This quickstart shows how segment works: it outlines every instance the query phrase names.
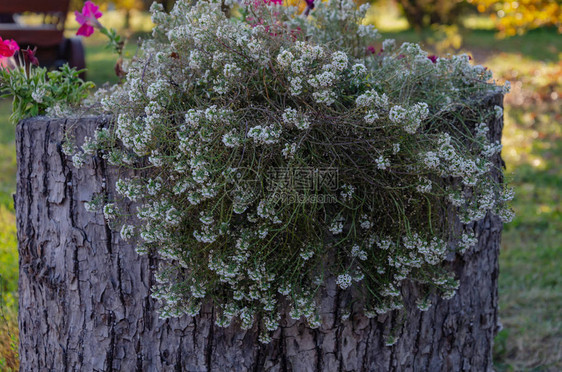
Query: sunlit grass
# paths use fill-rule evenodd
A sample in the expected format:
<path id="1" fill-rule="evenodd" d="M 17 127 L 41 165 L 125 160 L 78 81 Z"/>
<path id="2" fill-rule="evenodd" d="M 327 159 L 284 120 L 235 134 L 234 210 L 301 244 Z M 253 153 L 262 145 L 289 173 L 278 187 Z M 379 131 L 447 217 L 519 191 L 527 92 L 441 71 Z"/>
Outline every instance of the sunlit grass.
<path id="1" fill-rule="evenodd" d="M 491 18 L 481 14 L 474 14 L 466 16 L 462 20 L 462 24 L 465 28 L 473 30 L 495 30 L 495 23 Z"/>
<path id="2" fill-rule="evenodd" d="M 523 55 L 503 53 L 488 59 L 486 64 L 503 80 L 512 80 L 513 92 L 506 97 L 505 123 L 502 154 L 507 166 L 506 173 L 517 194 L 513 204 L 517 218 L 506 226 L 503 234 L 500 261 L 499 291 L 500 297 L 500 318 L 504 327 L 496 339 L 495 350 L 495 362 L 498 370 L 562 370 L 562 279 L 560 267 L 562 252 L 562 102 L 557 93 L 562 91 L 562 64 L 558 62 L 542 62 Z"/>
<path id="3" fill-rule="evenodd" d="M 384 32 L 399 32 L 408 30 L 409 26 L 407 20 L 402 15 L 396 3 L 392 1 L 383 0 L 373 4 L 368 11 L 365 18 L 364 23 L 376 25 L 378 30 Z"/>
<path id="4" fill-rule="evenodd" d="M 114 71 L 115 64 L 117 60 L 117 57 L 111 49 L 106 48 L 105 40 L 97 38 L 84 40 L 86 51 L 87 79 L 94 82 L 98 88 L 99 87 L 108 82 L 112 84 L 117 83 L 119 80 Z M 137 47 L 136 40 L 133 40 L 128 43 L 125 49 L 125 57 L 130 56 L 134 54 Z"/>
<path id="5" fill-rule="evenodd" d="M 474 57 L 478 63 L 482 63 L 501 54 L 512 59 L 521 58 L 539 63 L 558 63 L 562 50 L 562 36 L 553 30 L 536 29 L 522 35 L 504 39 L 498 39 L 494 30 L 472 29 L 459 28 L 459 33 L 462 40 L 462 46 L 449 52 L 458 53 L 465 52 Z M 396 39 L 398 43 L 407 42 L 419 42 L 425 50 L 435 51 L 435 46 L 429 41 L 442 39 L 442 31 L 438 28 L 423 30 L 419 33 L 411 29 L 404 29 L 400 27 L 379 27 L 376 21 L 374 21 L 383 37 Z M 399 17 L 396 22 L 392 18 L 387 19 L 383 21 L 398 25 L 405 20 Z M 527 68 L 533 68 L 532 62 Z"/>
<path id="6" fill-rule="evenodd" d="M 16 236 L 15 217 L 13 209 L 7 208 L 4 204 L 0 204 L 0 310 L 0 371 L 8 371 L 13 368 L 15 371 L 18 366 L 17 349 L 17 336 L 18 332 L 17 321 L 17 292 L 18 264 L 16 250 L 17 245 Z"/>

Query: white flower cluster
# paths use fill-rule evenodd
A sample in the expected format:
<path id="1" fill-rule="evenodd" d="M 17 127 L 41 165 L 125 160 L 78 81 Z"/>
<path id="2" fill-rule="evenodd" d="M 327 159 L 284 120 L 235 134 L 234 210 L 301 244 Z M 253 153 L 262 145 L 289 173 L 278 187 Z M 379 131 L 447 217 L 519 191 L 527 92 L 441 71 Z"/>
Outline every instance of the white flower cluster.
<path id="1" fill-rule="evenodd" d="M 352 257 L 356 257 L 363 261 L 367 260 L 367 253 L 363 250 L 357 245 L 352 246 L 351 255 Z"/>
<path id="2" fill-rule="evenodd" d="M 357 107 L 365 107 L 369 108 L 372 107 L 377 109 L 386 110 L 389 104 L 389 99 L 385 93 L 379 95 L 376 90 L 370 90 L 356 98 L 356 103 Z"/>
<path id="3" fill-rule="evenodd" d="M 336 100 L 338 96 L 334 88 L 344 77 L 344 73 L 349 69 L 349 59 L 346 53 L 339 51 L 334 52 L 330 55 L 325 49 L 317 45 L 312 45 L 298 40 L 291 49 L 282 49 L 275 59 L 281 68 L 288 73 L 287 79 L 289 83 L 291 95 L 297 96 L 301 95 L 305 91 L 310 92 L 315 102 L 330 105 Z M 361 66 L 355 66 L 351 73 L 356 75 L 361 73 Z M 310 72 L 308 79 L 302 79 L 308 69 Z M 314 66 L 318 63 L 318 67 Z"/>
<path id="4" fill-rule="evenodd" d="M 432 189 L 432 181 L 424 177 L 419 177 L 419 182 L 417 186 L 416 187 L 417 191 L 421 193 L 430 193 Z"/>
<path id="5" fill-rule="evenodd" d="M 301 114 L 297 113 L 296 109 L 290 108 L 286 108 L 282 116 L 283 122 L 288 125 L 293 125 L 299 129 L 302 130 L 308 129 L 310 127 L 310 123 L 309 119 L 305 116 Z"/>
<path id="6" fill-rule="evenodd" d="M 376 159 L 375 160 L 376 164 L 378 169 L 385 170 L 389 167 L 390 167 L 390 163 L 389 159 L 381 155 Z"/>
<path id="7" fill-rule="evenodd" d="M 429 113 L 428 106 L 426 103 L 420 102 L 422 103 L 417 103 L 412 106 L 408 108 L 404 108 L 400 105 L 396 105 L 391 108 L 389 112 L 389 120 L 395 124 L 402 125 L 405 131 L 410 134 L 415 134 L 420 125 L 421 125 L 422 121 L 426 119 Z"/>
<path id="8" fill-rule="evenodd" d="M 102 108 L 114 114 L 115 122 L 108 128 L 99 130 L 80 147 L 67 143 L 65 149 L 77 167 L 84 166 L 90 155 L 101 154 L 111 164 L 133 168 L 134 173 L 115 182 L 116 198 L 103 207 L 104 216 L 140 253 L 157 252 L 160 261 L 153 296 L 163 302 L 161 317 L 197 315 L 204 300 L 222 298 L 217 307 L 216 324 L 224 328 L 236 321 L 246 330 L 259 323 L 261 341 L 268 342 L 280 323 L 279 303 L 289 302 L 291 319 L 305 318 L 311 328 L 322 326 L 316 296 L 328 280 L 340 289 L 367 293 L 362 303 L 366 315 L 372 317 L 403 308 L 402 283 L 406 280 L 428 284 L 415 305 L 422 311 L 428 310 L 432 294 L 452 297 L 458 284 L 450 273 L 443 273 L 442 263 L 450 251 L 463 252 L 476 243 L 474 235 L 450 232 L 451 216 L 436 220 L 434 211 L 450 203 L 465 224 L 495 212 L 504 221 L 514 217 L 506 203 L 514 196 L 490 176 L 502 144 L 493 140 L 487 124 L 472 125 L 484 118 L 489 121 L 501 113 L 498 109 L 456 120 L 466 112 L 452 113 L 452 107 L 491 87 L 481 82 L 490 72 L 470 64 L 466 57 L 440 58 L 434 61 L 414 43 L 397 46 L 395 40 L 384 41 L 382 53 L 365 55 L 365 48 L 377 35 L 376 30 L 361 23 L 367 7 L 357 8 L 351 0 L 317 2 L 313 20 L 295 16 L 288 7 L 276 7 L 273 13 L 265 5 L 250 9 L 260 21 L 259 26 L 225 17 L 218 2 L 177 2 L 169 16 L 157 5 L 152 6 L 155 39 L 144 43 L 137 57 L 128 64 L 125 83 L 99 97 Z M 102 203 L 84 203 L 87 210 L 97 210 Z M 331 202 L 318 202 L 318 196 L 332 196 Z M 133 205 L 120 209 L 121 198 Z M 132 216 L 122 213 L 132 209 Z"/>
<path id="9" fill-rule="evenodd" d="M 355 187 L 353 185 L 345 184 L 341 186 L 341 190 L 340 194 L 343 200 L 345 201 L 349 201 L 351 200 L 353 196 L 355 191 Z"/>
<path id="10" fill-rule="evenodd" d="M 460 240 L 458 244 L 458 248 L 461 254 L 466 252 L 466 251 L 474 246 L 478 243 L 478 239 L 475 237 L 474 233 L 463 233 Z"/>
<path id="11" fill-rule="evenodd" d="M 352 282 L 352 277 L 348 274 L 341 274 L 340 276 L 339 274 L 336 280 L 336 284 L 342 289 L 346 289 L 351 286 Z"/>
<path id="12" fill-rule="evenodd" d="M 281 134 L 280 129 L 276 129 L 273 125 L 265 126 L 258 125 L 251 128 L 248 132 L 248 137 L 253 139 L 255 143 L 260 144 L 272 144 L 277 143 Z"/>

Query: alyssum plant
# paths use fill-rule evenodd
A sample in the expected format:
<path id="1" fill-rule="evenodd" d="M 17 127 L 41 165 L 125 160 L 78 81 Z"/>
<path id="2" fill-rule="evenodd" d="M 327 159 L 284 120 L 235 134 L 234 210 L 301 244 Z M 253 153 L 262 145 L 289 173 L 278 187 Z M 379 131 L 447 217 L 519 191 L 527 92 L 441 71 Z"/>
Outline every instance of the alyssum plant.
<path id="1" fill-rule="evenodd" d="M 99 130 L 79 148 L 68 140 L 65 148 L 79 167 L 101 152 L 110 164 L 130 170 L 115 185 L 118 195 L 103 195 L 85 205 L 90 210 L 102 209 L 112 228 L 120 229 L 122 239 L 133 239 L 140 254 L 158 254 L 160 264 L 153 296 L 162 300 L 161 317 L 196 315 L 205 301 L 212 301 L 217 309 L 216 325 L 227 327 L 235 320 L 245 330 L 258 325 L 264 343 L 279 326 L 281 308 L 288 302 L 292 319 L 306 318 L 311 328 L 322 325 L 317 303 L 320 291 L 331 281 L 355 297 L 347 312 L 359 310 L 369 317 L 403 307 L 401 288 L 405 282 L 415 282 L 421 294 L 417 302 L 419 310 L 428 310 L 433 295 L 454 296 L 458 283 L 442 264 L 448 254 L 462 254 L 478 241 L 468 225 L 492 212 L 507 222 L 513 214 L 506 204 L 512 193 L 490 176 L 498 171 L 491 160 L 501 151 L 501 144 L 490 142 L 486 123 L 501 114 L 501 108 L 478 109 L 477 98 L 500 89 L 491 82 L 491 74 L 483 66 L 471 66 L 467 55 L 431 59 L 416 44 L 395 45 L 394 40 L 385 40 L 380 54 L 366 52 L 377 32 L 361 23 L 367 7 L 356 8 L 351 0 L 322 1 L 306 18 L 292 8 L 258 2 L 238 5 L 227 18 L 218 2 L 199 1 L 193 6 L 179 0 L 170 14 L 153 5 L 154 36 L 125 67 L 127 75 L 123 84 L 97 94 L 102 110 L 114 114 L 114 124 Z"/>

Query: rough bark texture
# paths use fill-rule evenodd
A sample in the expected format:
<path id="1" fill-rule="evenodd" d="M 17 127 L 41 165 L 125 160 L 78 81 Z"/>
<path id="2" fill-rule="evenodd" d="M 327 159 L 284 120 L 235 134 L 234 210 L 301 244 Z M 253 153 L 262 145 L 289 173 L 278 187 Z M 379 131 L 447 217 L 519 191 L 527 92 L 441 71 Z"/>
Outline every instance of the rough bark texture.
<path id="1" fill-rule="evenodd" d="M 94 158 L 81 169 L 75 169 L 62 153 L 60 146 L 65 130 L 73 132 L 78 143 L 106 120 L 98 117 L 75 119 L 36 118 L 23 121 L 17 127 L 18 172 L 16 204 L 20 262 L 19 298 L 20 351 L 22 371 L 319 371 L 483 371 L 492 369 L 492 342 L 496 331 L 498 262 L 501 222 L 491 215 L 474 225 L 480 243 L 462 257 L 457 255 L 450 263 L 461 283 L 457 295 L 450 300 L 439 300 L 426 312 L 419 312 L 413 304 L 413 295 L 404 314 L 392 313 L 372 320 L 356 314 L 346 321 L 341 319 L 341 310 L 349 299 L 333 286 L 323 293 L 322 311 L 323 327 L 312 331 L 304 323 L 285 317 L 271 344 L 263 345 L 257 342 L 257 329 L 245 332 L 235 326 L 225 329 L 215 327 L 213 307 L 205 306 L 200 316 L 163 321 L 157 315 L 158 303 L 149 297 L 156 259 L 137 255 L 132 246 L 120 240 L 118 234 L 109 230 L 101 213 L 86 212 L 83 203 L 106 187 L 111 194 L 117 171 L 98 158 Z M 501 139 L 502 119 L 490 123 L 493 140 Z M 483 106 L 502 105 L 502 96 L 496 95 L 484 99 Z M 384 338 L 391 333 L 401 335 L 395 346 L 385 346 Z M 416 291 L 412 285 L 405 292 Z"/>

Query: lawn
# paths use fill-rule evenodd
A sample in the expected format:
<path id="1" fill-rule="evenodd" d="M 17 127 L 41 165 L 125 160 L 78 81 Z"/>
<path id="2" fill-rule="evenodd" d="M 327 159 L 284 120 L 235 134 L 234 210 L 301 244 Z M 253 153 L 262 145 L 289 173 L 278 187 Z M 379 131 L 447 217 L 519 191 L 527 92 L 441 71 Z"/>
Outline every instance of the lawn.
<path id="1" fill-rule="evenodd" d="M 491 68 L 501 82 L 506 79 L 512 81 L 513 91 L 506 98 L 503 156 L 507 165 L 506 176 L 517 192 L 514 204 L 517 216 L 513 222 L 505 226 L 501 247 L 499 288 L 500 298 L 500 317 L 504 327 L 496 339 L 494 354 L 496 367 L 499 371 L 558 371 L 562 369 L 562 288 L 560 262 L 562 254 L 562 89 L 562 37 L 552 30 L 536 30 L 525 35 L 503 40 L 496 39 L 492 30 L 466 28 L 462 31 L 463 49 L 474 56 L 475 62 Z M 15 186 L 15 170 L 14 126 L 7 120 L 10 109 L 9 101 L 0 101 L 0 273 L 2 280 L 0 287 L 2 304 L 0 316 L 0 371 L 17 367 L 16 349 L 17 329 L 16 315 L 17 281 L 17 254 L 12 196 Z M 116 82 L 112 74 L 114 60 L 109 51 L 103 48 L 100 39 L 87 39 L 88 78 L 94 81 L 98 86 L 108 81 Z M 393 37 L 400 41 L 424 41 L 427 48 L 432 48 L 430 41 L 438 38 L 439 32 L 420 35 L 408 30 L 402 30 L 403 22 L 387 22 L 385 37 Z M 129 54 L 134 52 L 134 45 L 128 49 Z"/>

